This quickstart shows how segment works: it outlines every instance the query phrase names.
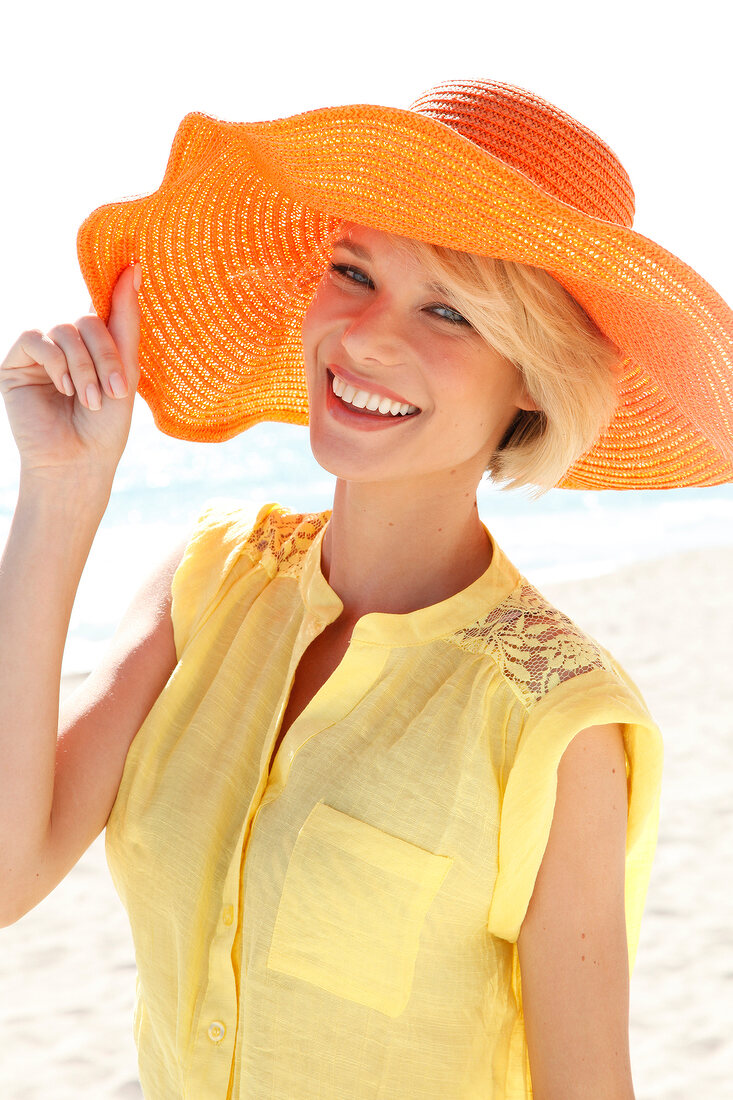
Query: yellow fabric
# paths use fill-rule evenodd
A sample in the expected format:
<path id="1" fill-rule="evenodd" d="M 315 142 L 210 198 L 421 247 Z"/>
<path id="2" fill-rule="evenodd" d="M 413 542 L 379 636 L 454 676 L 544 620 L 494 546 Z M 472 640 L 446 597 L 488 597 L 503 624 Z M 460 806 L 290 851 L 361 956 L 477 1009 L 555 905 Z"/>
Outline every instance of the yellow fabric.
<path id="1" fill-rule="evenodd" d="M 490 568 L 473 585 L 446 601 L 407 615 L 369 614 L 358 622 L 344 660 L 289 730 L 269 767 L 294 671 L 305 648 L 343 609 L 320 569 L 320 544 L 330 513 L 297 516 L 270 504 L 255 518 L 214 507 L 201 519 L 174 579 L 172 610 L 179 664 L 131 747 L 107 833 L 108 864 L 132 924 L 139 975 L 135 1026 L 143 1088 L 149 1100 L 447 1100 L 514 1100 L 530 1096 L 516 942 L 546 843 L 554 806 L 557 763 L 574 734 L 592 724 L 617 721 L 625 726 L 630 792 L 627 874 L 627 925 L 633 958 L 656 833 L 661 763 L 660 736 L 635 688 L 608 653 L 540 597 L 495 546 Z"/>

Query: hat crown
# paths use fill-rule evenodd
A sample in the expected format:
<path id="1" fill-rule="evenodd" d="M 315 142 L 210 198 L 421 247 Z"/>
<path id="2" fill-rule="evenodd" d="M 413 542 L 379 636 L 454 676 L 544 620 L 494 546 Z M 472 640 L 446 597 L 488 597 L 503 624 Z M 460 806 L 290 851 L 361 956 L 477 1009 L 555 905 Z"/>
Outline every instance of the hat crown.
<path id="1" fill-rule="evenodd" d="M 547 193 L 580 211 L 599 219 L 631 227 L 634 214 L 634 193 L 628 175 L 615 154 L 597 135 L 557 107 L 526 90 L 499 82 L 481 81 L 451 81 L 439 85 L 420 96 L 409 109 L 440 121 L 509 166 L 520 171 Z"/>

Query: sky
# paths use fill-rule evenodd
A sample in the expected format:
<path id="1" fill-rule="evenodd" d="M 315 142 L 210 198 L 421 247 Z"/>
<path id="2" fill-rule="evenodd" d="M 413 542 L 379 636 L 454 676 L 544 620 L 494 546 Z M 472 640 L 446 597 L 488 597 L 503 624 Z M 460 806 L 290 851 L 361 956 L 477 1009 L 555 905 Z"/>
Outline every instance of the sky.
<path id="1" fill-rule="evenodd" d="M 160 182 L 176 127 L 186 112 L 197 109 L 227 120 L 264 120 L 327 105 L 364 101 L 405 107 L 423 90 L 447 78 L 488 77 L 530 88 L 590 126 L 614 148 L 630 174 L 637 196 L 636 228 L 694 266 L 729 301 L 733 301 L 733 279 L 727 255 L 733 236 L 728 206 L 732 163 L 729 117 L 733 91 L 725 8 L 718 0 L 682 4 L 621 0 L 611 5 L 593 5 L 584 0 L 418 3 L 392 1 L 253 4 L 209 0 L 204 4 L 84 0 L 39 3 L 29 0 L 5 10 L 0 83 L 4 160 L 0 181 L 4 210 L 0 272 L 0 354 L 4 354 L 22 330 L 74 320 L 88 309 L 89 297 L 78 270 L 74 240 L 79 225 L 92 208 L 109 201 L 154 190 Z M 11 446 L 7 425 L 0 420 L 0 461 L 6 460 Z"/>

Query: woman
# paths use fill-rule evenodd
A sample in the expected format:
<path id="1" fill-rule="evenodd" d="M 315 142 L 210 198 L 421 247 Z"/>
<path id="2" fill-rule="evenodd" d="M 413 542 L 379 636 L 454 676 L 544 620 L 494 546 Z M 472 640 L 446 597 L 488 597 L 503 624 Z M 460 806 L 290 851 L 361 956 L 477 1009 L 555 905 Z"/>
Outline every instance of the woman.
<path id="1" fill-rule="evenodd" d="M 22 456 L 20 497 L 0 576 L 3 768 L 3 919 L 14 920 L 54 887 L 106 823 L 109 865 L 132 924 L 139 974 L 136 1028 L 142 1085 L 148 1097 L 633 1097 L 628 1048 L 628 981 L 655 837 L 661 754 L 658 732 L 637 691 L 610 655 L 547 603 L 511 566 L 477 516 L 476 487 L 486 469 L 509 486 L 710 484 L 730 478 L 730 313 L 698 276 L 629 228 L 634 200 L 624 171 L 601 140 L 539 98 L 501 84 L 443 85 L 406 112 L 366 107 L 331 109 L 276 123 L 238 127 L 191 115 L 178 133 L 162 188 L 152 197 L 98 210 L 80 231 L 80 260 L 100 315 L 19 339 L 0 369 L 5 402 Z M 332 512 L 297 516 L 271 504 L 254 517 L 212 508 L 135 601 L 105 661 L 63 708 L 54 764 L 61 655 L 74 593 L 126 438 L 140 362 L 141 388 L 163 429 L 188 438 L 224 438 L 260 419 L 308 420 L 315 458 L 338 477 Z"/>

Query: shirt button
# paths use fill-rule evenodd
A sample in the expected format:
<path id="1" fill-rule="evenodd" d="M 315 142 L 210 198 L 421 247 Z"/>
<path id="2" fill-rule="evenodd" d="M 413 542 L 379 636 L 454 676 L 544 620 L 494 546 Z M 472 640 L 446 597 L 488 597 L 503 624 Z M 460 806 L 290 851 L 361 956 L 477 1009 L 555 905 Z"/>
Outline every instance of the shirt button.
<path id="1" fill-rule="evenodd" d="M 225 926 L 229 926 L 233 925 L 234 915 L 233 905 L 228 904 L 223 907 L 222 914 L 222 920 Z"/>
<path id="2" fill-rule="evenodd" d="M 220 1021 L 215 1020 L 210 1023 L 207 1033 L 209 1038 L 212 1042 L 217 1044 L 221 1042 L 225 1036 L 226 1032 L 226 1026 Z"/>

